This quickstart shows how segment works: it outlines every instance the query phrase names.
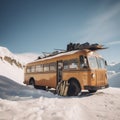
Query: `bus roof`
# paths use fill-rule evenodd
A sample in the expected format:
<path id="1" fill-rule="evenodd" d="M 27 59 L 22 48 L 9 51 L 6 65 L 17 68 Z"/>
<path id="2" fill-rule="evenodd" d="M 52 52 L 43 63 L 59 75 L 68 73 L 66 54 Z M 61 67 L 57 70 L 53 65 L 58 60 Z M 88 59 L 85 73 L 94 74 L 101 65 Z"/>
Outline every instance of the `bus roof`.
<path id="1" fill-rule="evenodd" d="M 83 52 L 88 53 L 89 52 L 93 52 L 93 51 L 86 49 L 82 50 L 76 50 L 65 52 L 59 53 L 56 55 L 50 56 L 43 58 L 35 60 L 34 62 L 42 61 L 51 59 L 63 56 L 70 55 L 81 52 L 82 53 Z"/>
<path id="2" fill-rule="evenodd" d="M 64 56 L 72 55 L 73 54 L 78 54 L 76 53 L 80 54 L 78 53 L 83 54 L 88 54 L 94 56 L 92 55 L 96 56 L 103 57 L 101 56 L 94 51 L 92 50 L 86 49 L 82 49 L 84 50 L 76 50 L 65 52 L 59 53 L 55 55 L 46 57 L 39 59 L 36 60 L 27 64 L 28 65 L 34 64 L 35 63 L 42 62 L 48 60 L 52 60 L 52 59 Z"/>
<path id="3" fill-rule="evenodd" d="M 56 59 L 57 61 L 57 59 L 60 60 L 60 59 L 62 60 L 61 56 L 62 57 L 63 55 L 63 59 L 69 56 L 70 57 L 72 56 L 70 55 L 75 55 L 76 57 L 76 54 L 81 55 L 79 54 L 84 55 L 86 54 L 87 56 L 87 54 L 91 56 L 101 57 L 103 56 L 101 56 L 97 53 L 94 51 L 98 50 L 107 49 L 102 46 L 104 45 L 94 44 L 85 43 L 83 44 L 75 44 L 71 43 L 67 45 L 67 50 L 63 52 L 64 51 L 60 52 L 56 51 L 47 56 L 43 57 L 44 58 L 38 57 L 38 59 L 34 61 L 27 64 L 27 65 L 31 65 L 35 63 L 44 62 L 46 62 L 50 60 L 51 61 Z"/>

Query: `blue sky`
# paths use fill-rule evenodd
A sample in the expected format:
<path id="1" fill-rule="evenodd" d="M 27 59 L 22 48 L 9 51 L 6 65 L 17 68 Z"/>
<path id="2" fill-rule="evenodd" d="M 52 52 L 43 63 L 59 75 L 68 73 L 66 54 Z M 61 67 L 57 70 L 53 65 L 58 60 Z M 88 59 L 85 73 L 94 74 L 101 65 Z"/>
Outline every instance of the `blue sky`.
<path id="1" fill-rule="evenodd" d="M 0 0 L 0 46 L 6 47 L 15 53 L 26 53 L 30 52 L 35 53 L 48 52 L 52 52 L 56 48 L 62 49 L 66 49 L 66 45 L 71 42 L 77 42 L 82 43 L 86 42 L 103 44 L 110 49 L 99 52 L 106 58 L 108 62 L 114 62 L 112 61 L 120 62 L 120 57 L 119 53 L 120 49 L 120 0 Z"/>

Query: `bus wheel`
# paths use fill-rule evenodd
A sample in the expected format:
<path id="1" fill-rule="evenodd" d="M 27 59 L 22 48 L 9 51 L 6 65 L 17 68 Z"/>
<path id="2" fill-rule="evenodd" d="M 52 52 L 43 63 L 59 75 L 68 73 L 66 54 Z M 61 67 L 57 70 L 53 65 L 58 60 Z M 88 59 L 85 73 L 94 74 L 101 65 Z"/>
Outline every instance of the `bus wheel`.
<path id="1" fill-rule="evenodd" d="M 81 92 L 81 88 L 78 82 L 74 80 L 71 80 L 70 79 L 69 84 L 67 95 L 70 96 L 76 96 Z"/>
<path id="2" fill-rule="evenodd" d="M 89 90 L 88 89 L 89 93 L 94 93 L 98 90 Z"/>
<path id="3" fill-rule="evenodd" d="M 35 87 L 35 82 L 33 78 L 31 80 L 30 78 L 29 85 L 30 85 L 34 87 Z"/>

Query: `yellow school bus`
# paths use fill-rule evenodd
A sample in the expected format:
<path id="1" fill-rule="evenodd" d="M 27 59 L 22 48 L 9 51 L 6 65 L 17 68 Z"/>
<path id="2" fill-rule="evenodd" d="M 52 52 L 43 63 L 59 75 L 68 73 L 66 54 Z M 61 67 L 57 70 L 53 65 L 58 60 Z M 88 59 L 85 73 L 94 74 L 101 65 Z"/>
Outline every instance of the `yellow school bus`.
<path id="1" fill-rule="evenodd" d="M 44 89 L 47 87 L 51 88 L 55 88 L 58 94 L 64 96 L 76 96 L 84 90 L 88 90 L 90 93 L 95 92 L 99 89 L 103 88 L 107 88 L 109 86 L 108 83 L 106 65 L 106 61 L 95 51 L 97 50 L 83 49 L 81 50 L 75 50 L 57 54 L 53 56 L 51 56 L 40 59 L 37 60 L 27 64 L 25 68 L 25 75 L 24 84 L 31 85 L 32 85 L 36 88 L 40 88 Z"/>

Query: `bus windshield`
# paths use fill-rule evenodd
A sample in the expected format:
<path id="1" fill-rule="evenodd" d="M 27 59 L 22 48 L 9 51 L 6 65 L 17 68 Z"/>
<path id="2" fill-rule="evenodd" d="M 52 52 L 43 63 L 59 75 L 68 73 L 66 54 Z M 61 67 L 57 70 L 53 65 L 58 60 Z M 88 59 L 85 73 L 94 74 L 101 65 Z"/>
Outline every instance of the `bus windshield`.
<path id="1" fill-rule="evenodd" d="M 90 68 L 94 69 L 98 69 L 98 66 L 96 57 L 92 56 L 88 56 L 88 60 Z"/>
<path id="2" fill-rule="evenodd" d="M 90 68 L 95 69 L 99 69 L 97 68 L 101 69 L 105 69 L 106 68 L 105 61 L 103 58 L 98 58 L 100 57 L 97 58 L 93 56 L 88 56 L 88 60 Z"/>

